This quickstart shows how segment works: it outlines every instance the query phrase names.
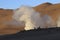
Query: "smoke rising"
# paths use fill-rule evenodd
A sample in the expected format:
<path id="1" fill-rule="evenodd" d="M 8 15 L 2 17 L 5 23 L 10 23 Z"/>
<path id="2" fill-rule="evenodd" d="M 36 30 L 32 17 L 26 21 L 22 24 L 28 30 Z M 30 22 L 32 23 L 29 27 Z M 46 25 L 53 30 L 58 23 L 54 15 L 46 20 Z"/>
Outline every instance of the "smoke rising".
<path id="1" fill-rule="evenodd" d="M 46 15 L 42 17 L 40 15 L 42 14 L 35 11 L 34 10 L 32 7 L 28 6 L 21 6 L 21 7 L 15 10 L 14 9 L 13 19 L 14 19 L 19 22 L 23 22 L 24 20 L 25 24 L 25 28 L 23 29 L 27 30 L 36 29 L 40 27 L 41 28 L 46 28 L 47 25 L 47 28 L 54 25 L 51 23 L 54 21 L 52 21 L 50 16 Z"/>

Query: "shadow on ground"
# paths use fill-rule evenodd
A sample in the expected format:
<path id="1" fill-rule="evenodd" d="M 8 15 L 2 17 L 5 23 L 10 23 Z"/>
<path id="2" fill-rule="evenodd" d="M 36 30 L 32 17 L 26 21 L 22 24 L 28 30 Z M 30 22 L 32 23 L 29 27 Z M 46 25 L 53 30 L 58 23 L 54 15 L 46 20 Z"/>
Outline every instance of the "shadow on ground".
<path id="1" fill-rule="evenodd" d="M 60 40 L 60 28 L 50 28 L 46 29 L 37 29 L 26 31 L 22 31 L 15 34 L 7 35 L 0 36 L 0 40 Z"/>

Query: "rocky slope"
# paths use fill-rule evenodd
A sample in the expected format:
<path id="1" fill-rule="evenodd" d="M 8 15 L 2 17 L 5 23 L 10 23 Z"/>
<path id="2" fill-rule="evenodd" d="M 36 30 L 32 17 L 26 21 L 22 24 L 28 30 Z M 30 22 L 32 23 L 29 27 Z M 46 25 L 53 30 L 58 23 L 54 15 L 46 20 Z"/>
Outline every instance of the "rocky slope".
<path id="1" fill-rule="evenodd" d="M 12 9 L 2 9 L 1 7 L 0 12 L 0 35 L 5 34 L 10 34 L 15 33 L 23 29 L 24 28 L 19 26 L 17 27 L 16 25 L 12 25 L 11 22 L 15 20 L 12 19 L 13 11 Z M 8 23 L 7 24 L 7 22 L 8 22 Z"/>
<path id="2" fill-rule="evenodd" d="M 42 16 L 46 14 L 52 17 L 52 19 L 56 21 L 58 17 L 60 14 L 60 3 L 56 4 L 52 4 L 47 2 L 48 3 L 44 3 L 33 8 L 36 10 L 36 11 L 42 13 Z"/>

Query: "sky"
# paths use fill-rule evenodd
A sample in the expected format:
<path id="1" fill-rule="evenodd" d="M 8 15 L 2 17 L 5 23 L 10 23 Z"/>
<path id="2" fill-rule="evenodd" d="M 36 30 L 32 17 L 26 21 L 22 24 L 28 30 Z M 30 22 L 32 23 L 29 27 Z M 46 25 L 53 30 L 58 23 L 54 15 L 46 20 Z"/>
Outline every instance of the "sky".
<path id="1" fill-rule="evenodd" d="M 46 2 L 54 3 L 52 4 L 60 3 L 60 0 L 0 0 L 0 8 L 9 9 L 14 9 L 18 8 L 23 5 L 25 5 L 33 7 Z"/>

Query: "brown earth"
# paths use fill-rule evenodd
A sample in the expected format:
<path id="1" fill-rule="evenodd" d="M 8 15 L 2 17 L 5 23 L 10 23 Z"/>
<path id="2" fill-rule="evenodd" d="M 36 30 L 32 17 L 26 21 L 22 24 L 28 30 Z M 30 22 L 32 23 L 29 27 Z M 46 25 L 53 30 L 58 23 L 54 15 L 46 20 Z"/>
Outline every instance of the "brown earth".
<path id="1" fill-rule="evenodd" d="M 42 16 L 46 14 L 50 16 L 51 16 L 55 23 L 57 22 L 55 21 L 57 21 L 59 16 L 60 16 L 60 3 L 56 4 L 52 4 L 47 2 L 48 3 L 44 3 L 39 5 L 33 8 L 38 12 L 41 13 L 41 17 Z M 57 25 L 58 24 L 56 24 L 56 25 Z"/>
<path id="2" fill-rule="evenodd" d="M 20 26 L 17 27 L 16 25 L 7 24 L 4 22 L 10 22 L 14 19 L 12 19 L 13 11 L 12 9 L 0 9 L 0 35 L 5 34 L 10 34 L 18 32 L 24 28 Z M 15 28 L 14 29 L 14 27 L 15 27 Z"/>
<path id="3" fill-rule="evenodd" d="M 0 34 L 10 34 L 15 33 L 19 31 L 24 30 L 23 28 L 25 27 L 20 27 L 20 26 L 16 28 L 15 27 L 14 29 L 15 25 L 9 25 L 4 23 L 7 21 L 12 21 L 13 20 L 12 17 L 13 13 L 13 9 L 0 9 Z M 58 16 L 60 15 L 60 4 L 59 3 L 57 4 L 53 4 L 46 2 L 48 3 L 44 3 L 37 6 L 33 7 L 35 11 L 36 10 L 38 12 L 42 13 L 41 16 L 45 15 L 46 14 L 52 17 L 53 20 L 56 21 Z M 13 28 L 13 26 L 14 26 L 14 27 Z"/>

